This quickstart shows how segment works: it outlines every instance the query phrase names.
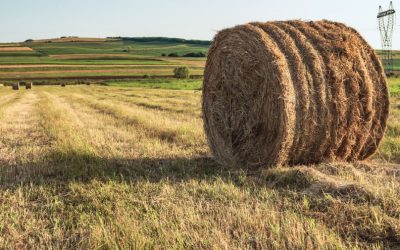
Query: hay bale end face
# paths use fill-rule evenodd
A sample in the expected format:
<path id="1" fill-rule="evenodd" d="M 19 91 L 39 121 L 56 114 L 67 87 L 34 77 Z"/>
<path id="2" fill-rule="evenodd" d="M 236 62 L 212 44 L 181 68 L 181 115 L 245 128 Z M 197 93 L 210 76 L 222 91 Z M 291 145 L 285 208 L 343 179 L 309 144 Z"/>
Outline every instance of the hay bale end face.
<path id="1" fill-rule="evenodd" d="M 286 164 L 306 164 L 327 161 L 354 161 L 366 159 L 376 151 L 385 131 L 389 108 L 389 99 L 387 83 L 382 65 L 374 51 L 356 31 L 340 23 L 325 21 L 310 22 L 296 21 L 251 23 L 224 30 L 217 34 L 209 51 L 204 77 L 202 104 L 204 124 L 210 148 L 217 160 L 226 164 L 237 164 L 243 167 L 253 168 Z"/>
<path id="2" fill-rule="evenodd" d="M 28 89 L 32 89 L 33 85 L 33 83 L 32 82 L 28 82 L 25 84 L 25 88 Z"/>
<path id="3" fill-rule="evenodd" d="M 12 89 L 15 90 L 19 90 L 19 83 L 13 83 L 12 85 Z"/>

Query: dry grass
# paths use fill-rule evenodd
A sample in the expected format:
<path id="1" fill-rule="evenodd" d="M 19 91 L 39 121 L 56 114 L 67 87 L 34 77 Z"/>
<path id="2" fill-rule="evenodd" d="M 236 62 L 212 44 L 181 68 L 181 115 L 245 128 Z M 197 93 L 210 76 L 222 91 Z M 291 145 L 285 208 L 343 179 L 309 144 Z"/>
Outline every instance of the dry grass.
<path id="1" fill-rule="evenodd" d="M 28 51 L 33 51 L 32 48 L 28 47 L 0 47 L 0 52 L 13 52 Z"/>
<path id="2" fill-rule="evenodd" d="M 177 63 L 181 65 L 183 64 L 186 65 L 193 67 L 205 67 L 205 60 L 189 60 L 186 58 L 176 59 L 172 59 L 168 58 L 168 59 L 163 58 L 159 58 L 162 60 L 173 63 Z"/>
<path id="3" fill-rule="evenodd" d="M 399 139 L 393 134 L 388 134 L 374 162 L 359 164 L 329 164 L 288 168 L 282 167 L 256 172 L 246 172 L 218 165 L 210 157 L 200 114 L 200 92 L 87 86 L 36 87 L 30 91 L 13 92 L 10 88 L 1 89 L 0 97 L 0 248 L 13 249 L 71 248 L 75 249 L 102 248 L 223 249 L 309 249 L 388 248 L 400 244 L 400 197 L 399 174 L 400 152 L 392 149 L 390 140 Z M 399 129 L 397 110 L 400 100 L 393 99 L 393 110 L 389 122 L 393 132 Z"/>

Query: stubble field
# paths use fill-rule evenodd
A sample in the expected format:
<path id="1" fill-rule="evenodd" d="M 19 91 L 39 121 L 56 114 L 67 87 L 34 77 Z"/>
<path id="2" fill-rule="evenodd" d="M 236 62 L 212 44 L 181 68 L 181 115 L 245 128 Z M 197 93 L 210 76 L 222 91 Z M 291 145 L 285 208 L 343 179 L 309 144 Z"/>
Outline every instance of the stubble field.
<path id="1" fill-rule="evenodd" d="M 335 163 L 312 166 L 282 167 L 251 172 L 219 165 L 213 161 L 208 149 L 201 117 L 201 92 L 197 90 L 175 90 L 128 87 L 83 86 L 51 87 L 35 87 L 31 91 L 23 90 L 12 92 L 10 88 L 0 88 L 0 248 L 70 248 L 79 249 L 96 248 L 107 249 L 111 248 L 240 249 L 324 248 L 328 249 L 397 247 L 400 243 L 400 108 L 399 82 L 394 79 L 391 83 L 392 99 L 389 128 L 379 151 L 370 162 L 354 164 Z"/>

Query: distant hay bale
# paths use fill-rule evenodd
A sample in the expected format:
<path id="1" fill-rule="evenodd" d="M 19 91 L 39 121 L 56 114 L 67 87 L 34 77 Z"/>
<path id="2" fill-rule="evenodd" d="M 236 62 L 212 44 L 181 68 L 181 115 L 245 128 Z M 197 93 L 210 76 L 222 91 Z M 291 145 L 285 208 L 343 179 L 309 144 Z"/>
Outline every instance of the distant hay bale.
<path id="1" fill-rule="evenodd" d="M 66 84 L 65 83 L 61 83 L 61 87 L 66 87 Z"/>
<path id="2" fill-rule="evenodd" d="M 13 83 L 12 85 L 12 89 L 15 90 L 19 90 L 19 83 Z"/>
<path id="3" fill-rule="evenodd" d="M 32 82 L 28 82 L 25 84 L 25 88 L 28 89 L 32 89 L 33 85 L 33 83 Z"/>
<path id="4" fill-rule="evenodd" d="M 389 99 L 387 81 L 379 58 L 357 31 L 340 23 L 325 21 L 310 22 L 296 21 L 251 23 L 224 30 L 217 34 L 209 51 L 204 77 L 202 107 L 205 130 L 211 150 L 218 161 L 228 164 L 236 164 L 250 168 L 286 164 L 304 164 L 328 161 L 354 161 L 366 159 L 376 151 L 385 131 L 389 108 Z"/>

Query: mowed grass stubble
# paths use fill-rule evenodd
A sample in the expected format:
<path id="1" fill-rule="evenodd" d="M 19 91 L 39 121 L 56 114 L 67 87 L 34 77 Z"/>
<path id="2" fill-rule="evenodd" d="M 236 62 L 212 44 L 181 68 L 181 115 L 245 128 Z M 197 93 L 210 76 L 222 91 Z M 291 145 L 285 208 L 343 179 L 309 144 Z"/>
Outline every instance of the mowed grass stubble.
<path id="1" fill-rule="evenodd" d="M 200 110 L 200 91 L 168 90 L 137 88 L 101 87 L 93 86 L 42 87 L 14 92 L 9 88 L 0 88 L 0 181 L 0 248 L 226 248 L 240 249 L 257 248 L 335 248 L 362 247 L 381 248 L 394 246 L 400 242 L 400 222 L 399 151 L 400 140 L 396 131 L 400 129 L 398 115 L 400 99 L 392 97 L 392 109 L 389 120 L 389 130 L 373 162 L 361 164 L 325 164 L 309 167 L 279 168 L 249 173 L 219 165 L 211 158 L 204 134 Z"/>

